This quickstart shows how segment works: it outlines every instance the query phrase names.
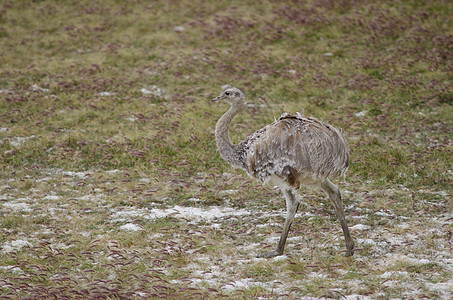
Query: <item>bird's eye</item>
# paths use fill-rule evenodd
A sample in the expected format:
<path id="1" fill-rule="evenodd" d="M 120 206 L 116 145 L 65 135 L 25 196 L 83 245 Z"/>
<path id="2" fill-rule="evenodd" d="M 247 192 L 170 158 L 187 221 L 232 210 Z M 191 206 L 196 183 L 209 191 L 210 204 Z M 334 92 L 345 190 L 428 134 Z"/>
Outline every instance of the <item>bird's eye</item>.
<path id="1" fill-rule="evenodd" d="M 235 93 L 235 96 L 238 97 L 239 97 L 239 93 Z"/>
<path id="2" fill-rule="evenodd" d="M 225 92 L 225 95 L 228 96 L 230 95 L 230 92 Z"/>

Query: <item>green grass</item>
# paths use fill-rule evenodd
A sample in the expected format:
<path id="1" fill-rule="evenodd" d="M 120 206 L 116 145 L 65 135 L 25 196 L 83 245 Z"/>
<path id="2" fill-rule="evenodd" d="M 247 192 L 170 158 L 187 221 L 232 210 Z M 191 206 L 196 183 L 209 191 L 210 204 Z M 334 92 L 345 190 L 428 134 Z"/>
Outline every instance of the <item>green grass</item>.
<path id="1" fill-rule="evenodd" d="M 130 297 L 169 298 L 210 298 L 229 297 L 234 299 L 365 296 L 373 298 L 449 298 L 450 251 L 453 181 L 453 88 L 453 9 L 450 1 L 265 1 L 258 5 L 253 1 L 181 1 L 73 1 L 7 1 L 0 4 L 0 298 L 12 299 L 30 296 L 120 299 Z M 242 89 L 251 105 L 234 119 L 230 134 L 234 143 L 286 112 L 303 112 L 343 129 L 351 149 L 351 165 L 345 182 L 340 182 L 349 226 L 363 224 L 352 231 L 358 250 L 353 258 L 344 258 L 342 233 L 331 204 L 318 189 L 302 189 L 303 203 L 291 230 L 284 260 L 253 259 L 256 254 L 274 247 L 283 222 L 284 203 L 279 191 L 248 178 L 243 172 L 233 169 L 217 154 L 214 133 L 215 123 L 228 106 L 209 102 L 227 82 Z M 215 219 L 167 212 L 174 206 L 208 209 L 233 208 L 244 214 L 236 216 L 229 211 Z M 126 231 L 120 226 L 133 224 L 140 230 Z"/>

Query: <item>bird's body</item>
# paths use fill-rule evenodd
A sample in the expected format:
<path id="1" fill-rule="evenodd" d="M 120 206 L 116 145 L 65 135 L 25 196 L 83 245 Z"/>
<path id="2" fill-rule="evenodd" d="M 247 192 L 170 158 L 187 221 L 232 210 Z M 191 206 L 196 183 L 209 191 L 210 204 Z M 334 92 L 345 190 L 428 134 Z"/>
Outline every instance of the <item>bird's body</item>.
<path id="1" fill-rule="evenodd" d="M 239 89 L 229 86 L 214 100 L 222 99 L 230 103 L 231 107 L 219 120 L 216 126 L 216 139 L 218 151 L 223 158 L 234 167 L 243 169 L 251 176 L 265 182 L 271 181 L 275 185 L 279 186 L 286 198 L 288 213 L 278 247 L 275 251 L 264 253 L 262 257 L 271 257 L 282 254 L 290 226 L 299 205 L 299 196 L 297 192 L 301 184 L 308 185 L 318 185 L 327 193 L 334 204 L 345 236 L 348 256 L 353 254 L 352 250 L 354 246 L 345 221 L 339 189 L 328 179 L 344 175 L 349 165 L 349 153 L 347 144 L 340 131 L 330 125 L 313 118 L 307 118 L 301 115 L 284 114 L 277 120 L 252 134 L 240 143 L 235 145 L 231 143 L 228 131 L 232 118 L 243 108 L 245 99 L 244 95 Z"/>
<path id="2" fill-rule="evenodd" d="M 349 157 L 347 145 L 340 132 L 333 127 L 313 118 L 308 118 L 298 115 L 283 114 L 278 120 L 249 136 L 246 140 L 239 144 L 238 148 L 248 149 L 244 168 L 248 174 L 264 182 L 270 181 L 272 174 L 282 178 L 291 186 L 298 189 L 303 182 L 317 181 L 319 178 L 338 177 L 347 171 L 349 163 Z"/>

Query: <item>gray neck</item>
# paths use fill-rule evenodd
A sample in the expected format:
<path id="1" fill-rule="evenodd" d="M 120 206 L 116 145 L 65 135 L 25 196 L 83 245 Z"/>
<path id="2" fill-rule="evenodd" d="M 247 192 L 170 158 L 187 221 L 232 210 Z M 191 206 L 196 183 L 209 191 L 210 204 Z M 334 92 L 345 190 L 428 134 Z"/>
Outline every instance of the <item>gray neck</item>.
<path id="1" fill-rule="evenodd" d="M 232 120 L 237 113 L 242 109 L 243 105 L 233 105 L 219 120 L 216 125 L 216 129 L 215 132 L 217 148 L 222 158 L 235 167 L 241 167 L 242 165 L 238 154 L 235 146 L 231 141 L 229 135 L 229 127 Z"/>

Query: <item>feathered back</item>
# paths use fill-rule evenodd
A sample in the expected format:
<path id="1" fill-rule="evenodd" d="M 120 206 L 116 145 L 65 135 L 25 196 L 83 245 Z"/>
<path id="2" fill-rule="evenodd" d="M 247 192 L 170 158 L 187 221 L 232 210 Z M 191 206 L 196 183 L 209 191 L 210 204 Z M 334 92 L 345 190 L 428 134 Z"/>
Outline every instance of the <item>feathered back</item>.
<path id="1" fill-rule="evenodd" d="M 292 185 L 298 188 L 300 184 L 299 178 L 310 178 L 315 181 L 324 178 L 341 176 L 347 171 L 349 164 L 349 153 L 347 143 L 339 130 L 314 118 L 306 118 L 300 115 L 283 114 L 278 120 L 249 136 L 241 145 L 246 148 L 245 169 L 250 175 L 267 182 L 273 174 L 286 179 Z"/>

